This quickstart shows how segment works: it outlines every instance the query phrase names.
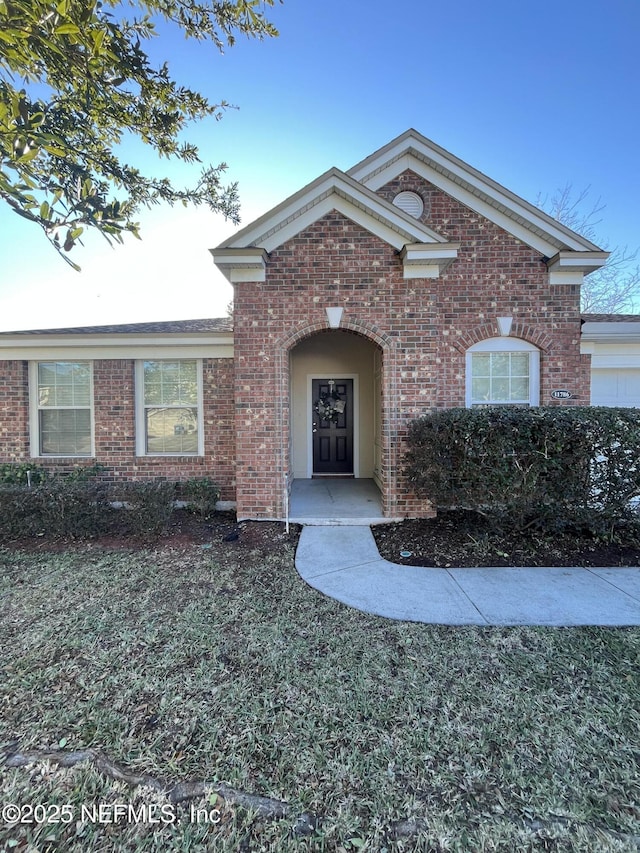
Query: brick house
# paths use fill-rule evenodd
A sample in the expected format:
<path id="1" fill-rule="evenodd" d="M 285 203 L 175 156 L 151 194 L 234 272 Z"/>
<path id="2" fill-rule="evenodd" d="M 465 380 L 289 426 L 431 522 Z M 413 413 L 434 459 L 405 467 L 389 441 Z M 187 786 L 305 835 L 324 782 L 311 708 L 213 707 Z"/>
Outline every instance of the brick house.
<path id="1" fill-rule="evenodd" d="M 346 172 L 333 168 L 211 252 L 215 263 L 234 286 L 234 321 L 222 319 L 0 334 L 0 461 L 34 460 L 53 469 L 100 462 L 112 478 L 212 476 L 221 486 L 223 500 L 236 502 L 238 518 L 283 519 L 291 481 L 322 475 L 373 479 L 381 491 L 383 514 L 391 519 L 429 514 L 429 507 L 413 495 L 401 475 L 407 421 L 433 408 L 484 404 L 589 405 L 592 353 L 609 345 L 598 337 L 601 317 L 589 323 L 596 341 L 581 345 L 580 287 L 583 277 L 606 263 L 607 253 L 411 129 Z M 614 341 L 625 331 L 634 353 L 626 366 L 640 368 L 638 317 L 623 323 L 608 322 Z"/>

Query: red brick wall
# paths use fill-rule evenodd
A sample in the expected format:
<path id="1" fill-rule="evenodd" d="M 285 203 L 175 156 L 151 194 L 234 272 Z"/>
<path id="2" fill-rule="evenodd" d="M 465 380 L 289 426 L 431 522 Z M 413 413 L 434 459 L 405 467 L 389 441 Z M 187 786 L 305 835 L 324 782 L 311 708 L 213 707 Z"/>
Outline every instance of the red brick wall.
<path id="1" fill-rule="evenodd" d="M 22 361 L 0 361 L 0 462 L 21 462 L 28 459 L 29 429 L 28 370 L 27 363 Z"/>
<path id="2" fill-rule="evenodd" d="M 393 248 L 334 210 L 269 255 L 266 281 L 236 284 L 235 317 L 235 342 L 238 511 L 241 517 L 280 517 L 283 512 L 283 481 L 289 470 L 288 397 L 288 355 L 296 340 L 327 327 L 325 306 L 344 306 L 342 327 L 364 334 L 380 345 L 383 351 L 383 499 L 385 515 L 394 516 L 422 515 L 429 509 L 407 490 L 400 473 L 407 421 L 431 409 L 465 405 L 465 350 L 477 340 L 498 335 L 497 316 L 513 316 L 512 336 L 521 336 L 541 348 L 541 403 L 553 404 L 549 393 L 556 388 L 569 388 L 575 397 L 557 404 L 589 404 L 589 359 L 580 355 L 579 291 L 576 286 L 551 286 L 542 255 L 409 171 L 379 192 L 390 200 L 402 189 L 417 191 L 425 200 L 424 222 L 447 239 L 461 244 L 458 258 L 439 279 L 404 279 L 401 260 Z"/>
<path id="3" fill-rule="evenodd" d="M 37 463 L 52 471 L 67 471 L 76 466 L 88 466 L 98 463 L 105 467 L 104 477 L 109 480 L 128 479 L 144 480 L 157 478 L 183 480 L 193 477 L 209 477 L 221 486 L 221 500 L 235 500 L 235 445 L 233 419 L 233 363 L 231 359 L 203 359 L 204 433 L 205 454 L 201 457 L 136 457 L 135 445 L 134 360 L 94 360 L 93 365 L 95 439 L 95 456 L 70 459 L 37 458 Z M 26 362 L 0 362 L 2 381 L 0 393 L 0 461 L 26 461 L 31 458 L 28 423 L 28 366 Z"/>

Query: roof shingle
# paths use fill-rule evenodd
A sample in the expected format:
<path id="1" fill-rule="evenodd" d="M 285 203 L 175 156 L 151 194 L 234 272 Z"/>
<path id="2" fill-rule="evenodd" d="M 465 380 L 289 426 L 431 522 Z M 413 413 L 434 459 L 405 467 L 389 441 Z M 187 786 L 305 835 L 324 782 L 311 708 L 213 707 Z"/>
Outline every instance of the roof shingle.
<path id="1" fill-rule="evenodd" d="M 151 322 L 114 325 L 94 326 L 31 330 L 22 330 L 10 332 L 0 332 L 0 335 L 63 335 L 86 334 L 90 335 L 109 334 L 173 334 L 207 332 L 233 332 L 233 321 L 231 317 L 205 319 Z"/>

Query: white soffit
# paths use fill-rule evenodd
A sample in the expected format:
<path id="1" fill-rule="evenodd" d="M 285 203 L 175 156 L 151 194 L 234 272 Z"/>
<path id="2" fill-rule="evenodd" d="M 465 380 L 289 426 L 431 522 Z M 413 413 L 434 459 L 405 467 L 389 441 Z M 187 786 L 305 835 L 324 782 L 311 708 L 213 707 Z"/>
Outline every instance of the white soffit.
<path id="1" fill-rule="evenodd" d="M 414 130 L 409 130 L 349 170 L 347 174 L 375 191 L 405 171 L 411 170 L 519 239 L 549 257 L 564 249 L 576 251 L 601 251 L 599 247 L 434 143 Z"/>
<path id="2" fill-rule="evenodd" d="M 445 238 L 360 184 L 337 169 L 332 169 L 327 172 L 260 218 L 211 251 L 215 261 L 228 249 L 237 251 L 245 247 L 260 247 L 269 253 L 332 210 L 336 210 L 399 250 L 407 243 L 446 243 Z"/>

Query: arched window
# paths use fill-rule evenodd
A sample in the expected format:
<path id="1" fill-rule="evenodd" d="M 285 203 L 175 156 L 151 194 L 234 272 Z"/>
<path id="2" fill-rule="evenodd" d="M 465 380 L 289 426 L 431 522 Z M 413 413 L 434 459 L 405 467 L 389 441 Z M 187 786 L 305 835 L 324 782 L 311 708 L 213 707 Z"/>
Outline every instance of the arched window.
<path id="1" fill-rule="evenodd" d="M 484 340 L 470 347 L 466 354 L 466 407 L 490 405 L 504 405 L 535 406 L 539 405 L 540 385 L 540 351 L 533 345 L 521 339 L 509 337 L 497 337 Z"/>

